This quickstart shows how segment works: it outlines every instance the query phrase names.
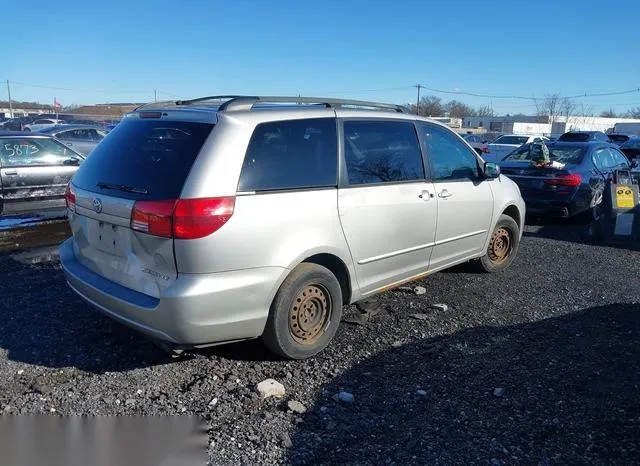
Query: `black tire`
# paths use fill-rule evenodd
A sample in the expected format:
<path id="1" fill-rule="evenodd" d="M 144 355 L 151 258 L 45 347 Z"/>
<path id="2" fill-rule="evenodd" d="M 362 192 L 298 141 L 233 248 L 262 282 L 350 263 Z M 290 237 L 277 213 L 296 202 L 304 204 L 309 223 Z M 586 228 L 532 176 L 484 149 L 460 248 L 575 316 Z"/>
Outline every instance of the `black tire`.
<path id="1" fill-rule="evenodd" d="M 271 306 L 269 315 L 262 338 L 265 344 L 272 352 L 289 359 L 303 359 L 311 357 L 323 350 L 334 337 L 341 319 L 342 305 L 342 293 L 340 285 L 333 273 L 323 266 L 311 263 L 302 263 L 292 271 L 280 287 Z"/>
<path id="2" fill-rule="evenodd" d="M 503 214 L 500 217 L 491 236 L 490 242 L 485 255 L 476 261 L 476 267 L 480 272 L 493 273 L 501 271 L 510 266 L 516 256 L 519 247 L 520 235 L 519 226 L 512 217 Z M 499 241 L 502 241 L 504 247 L 500 247 Z M 505 232 L 508 236 L 508 241 L 505 237 Z M 501 254 L 504 248 L 504 256 Z"/>

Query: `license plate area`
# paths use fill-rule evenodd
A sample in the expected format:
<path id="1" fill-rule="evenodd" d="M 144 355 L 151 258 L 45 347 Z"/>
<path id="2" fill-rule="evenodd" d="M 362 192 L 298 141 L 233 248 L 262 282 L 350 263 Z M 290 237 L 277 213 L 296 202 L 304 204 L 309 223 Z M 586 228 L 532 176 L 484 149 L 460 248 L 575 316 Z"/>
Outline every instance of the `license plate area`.
<path id="1" fill-rule="evenodd" d="M 92 220 L 89 224 L 89 231 L 88 237 L 90 245 L 97 250 L 116 256 L 124 257 L 123 228 L 117 225 L 101 221 Z"/>

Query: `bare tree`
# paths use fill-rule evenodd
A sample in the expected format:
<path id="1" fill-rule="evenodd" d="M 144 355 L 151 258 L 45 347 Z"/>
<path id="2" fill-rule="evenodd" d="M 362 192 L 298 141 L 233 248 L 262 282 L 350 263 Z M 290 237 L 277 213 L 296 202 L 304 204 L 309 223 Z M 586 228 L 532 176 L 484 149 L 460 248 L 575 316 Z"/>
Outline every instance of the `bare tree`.
<path id="1" fill-rule="evenodd" d="M 630 108 L 625 114 L 625 117 L 630 118 L 636 118 L 636 119 L 640 118 L 640 107 Z"/>
<path id="2" fill-rule="evenodd" d="M 420 99 L 419 107 L 417 110 L 415 104 L 409 105 L 410 110 L 414 113 L 416 113 L 421 116 L 426 116 L 439 117 L 444 116 L 444 108 L 441 99 L 435 96 L 425 96 Z"/>
<path id="3" fill-rule="evenodd" d="M 486 117 L 492 117 L 494 116 L 494 112 L 492 107 L 488 105 L 478 107 L 475 111 L 475 116 Z"/>
<path id="4" fill-rule="evenodd" d="M 563 98 L 558 94 L 552 94 L 550 95 L 546 95 L 544 99 L 535 102 L 536 104 L 537 115 L 543 117 L 547 117 L 549 123 L 553 124 L 560 111 L 562 103 Z"/>
<path id="5" fill-rule="evenodd" d="M 474 116 L 475 112 L 473 108 L 461 102 L 454 100 L 447 102 L 444 106 L 444 108 L 448 114 L 449 117 L 454 118 L 460 118 L 470 116 Z"/>
<path id="6" fill-rule="evenodd" d="M 616 112 L 611 108 L 609 109 L 604 111 L 600 113 L 600 117 L 607 118 L 616 118 L 617 116 Z"/>
<path id="7" fill-rule="evenodd" d="M 575 111 L 577 108 L 577 104 L 571 98 L 564 97 L 560 100 L 559 107 L 559 113 L 563 116 L 568 120 L 570 117 L 575 115 Z"/>

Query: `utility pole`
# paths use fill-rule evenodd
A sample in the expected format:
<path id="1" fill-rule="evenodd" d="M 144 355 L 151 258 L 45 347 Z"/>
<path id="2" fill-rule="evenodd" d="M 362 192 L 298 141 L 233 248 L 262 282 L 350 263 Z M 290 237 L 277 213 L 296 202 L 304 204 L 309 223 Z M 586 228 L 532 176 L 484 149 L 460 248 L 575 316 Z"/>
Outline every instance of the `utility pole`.
<path id="1" fill-rule="evenodd" d="M 12 99 L 11 101 L 10 86 L 8 78 L 6 81 L 8 96 L 9 106 L 10 114 L 10 118 L 13 118 Z"/>
<path id="2" fill-rule="evenodd" d="M 416 114 L 420 115 L 419 114 L 419 111 L 420 95 L 421 84 L 416 84 L 418 85 L 413 86 L 417 88 L 417 92 L 416 109 Z"/>
<path id="3" fill-rule="evenodd" d="M 154 103 L 157 102 L 157 91 L 158 90 L 154 89 Z"/>

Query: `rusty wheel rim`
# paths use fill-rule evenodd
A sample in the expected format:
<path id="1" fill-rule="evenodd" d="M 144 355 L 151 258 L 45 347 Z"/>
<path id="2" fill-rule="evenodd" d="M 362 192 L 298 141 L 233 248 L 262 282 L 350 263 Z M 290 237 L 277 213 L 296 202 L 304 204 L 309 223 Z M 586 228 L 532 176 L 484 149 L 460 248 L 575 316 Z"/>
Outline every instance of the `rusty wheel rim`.
<path id="1" fill-rule="evenodd" d="M 306 285 L 298 294 L 294 299 L 289 312 L 289 326 L 290 332 L 295 341 L 301 344 L 310 345 L 316 342 L 317 340 L 325 331 L 331 315 L 331 302 L 329 294 L 324 288 L 319 285 Z"/>
<path id="2" fill-rule="evenodd" d="M 494 232 L 489 245 L 488 253 L 491 261 L 497 264 L 503 263 L 509 257 L 512 247 L 512 240 L 509 231 L 505 228 L 499 228 Z"/>

